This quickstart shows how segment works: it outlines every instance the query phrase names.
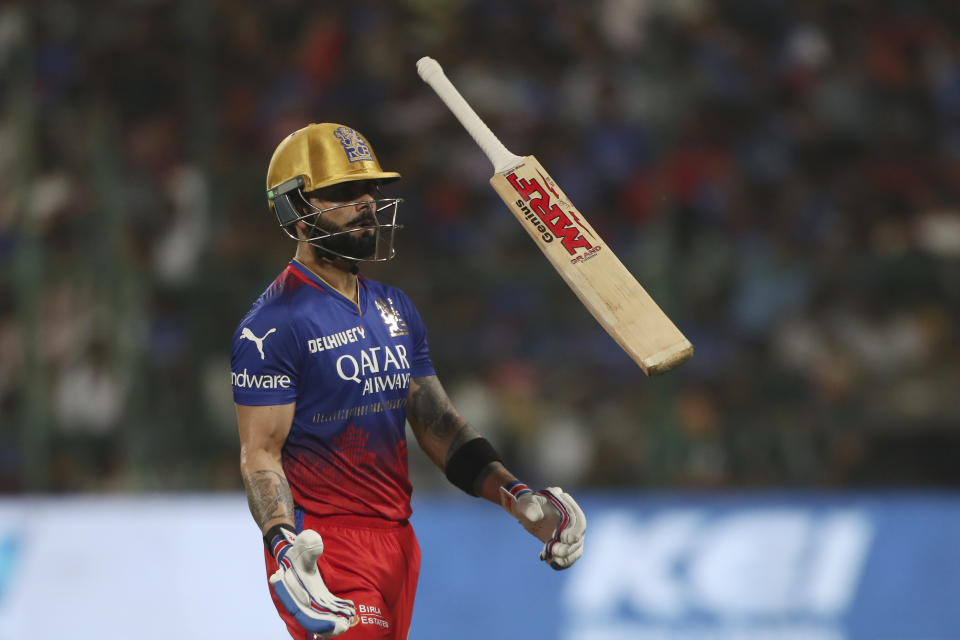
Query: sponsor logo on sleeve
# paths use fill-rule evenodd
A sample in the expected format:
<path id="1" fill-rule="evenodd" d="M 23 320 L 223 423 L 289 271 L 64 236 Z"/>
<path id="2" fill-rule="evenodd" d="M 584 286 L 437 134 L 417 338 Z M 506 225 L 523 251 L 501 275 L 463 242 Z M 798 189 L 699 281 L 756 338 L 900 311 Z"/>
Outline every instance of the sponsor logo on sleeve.
<path id="1" fill-rule="evenodd" d="M 231 372 L 231 380 L 233 387 L 241 389 L 289 389 L 292 382 L 290 376 L 283 374 L 251 374 L 245 367 L 242 372 Z"/>
<path id="2" fill-rule="evenodd" d="M 263 343 L 267 338 L 270 335 L 276 331 L 276 328 L 272 328 L 261 337 L 257 337 L 250 328 L 244 327 L 241 333 L 241 339 L 246 339 L 255 343 L 260 354 L 261 360 L 265 360 L 265 355 L 263 347 Z"/>

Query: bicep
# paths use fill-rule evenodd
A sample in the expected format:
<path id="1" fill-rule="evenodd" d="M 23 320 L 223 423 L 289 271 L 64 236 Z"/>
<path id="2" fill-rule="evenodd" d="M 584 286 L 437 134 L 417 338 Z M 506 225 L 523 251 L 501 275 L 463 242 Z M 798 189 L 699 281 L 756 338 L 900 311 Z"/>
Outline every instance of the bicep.
<path id="1" fill-rule="evenodd" d="M 264 533 L 272 526 L 278 524 L 292 524 L 294 508 L 291 492 L 283 471 L 281 451 L 292 424 L 295 403 L 281 405 L 268 405 L 264 406 L 236 405 L 241 443 L 241 458 L 240 465 L 250 511 L 258 525 Z"/>
<path id="2" fill-rule="evenodd" d="M 236 406 L 241 447 L 243 452 L 265 452 L 269 454 L 279 456 L 291 428 L 294 415 L 295 402 L 281 405 L 254 406 L 237 404 Z"/>

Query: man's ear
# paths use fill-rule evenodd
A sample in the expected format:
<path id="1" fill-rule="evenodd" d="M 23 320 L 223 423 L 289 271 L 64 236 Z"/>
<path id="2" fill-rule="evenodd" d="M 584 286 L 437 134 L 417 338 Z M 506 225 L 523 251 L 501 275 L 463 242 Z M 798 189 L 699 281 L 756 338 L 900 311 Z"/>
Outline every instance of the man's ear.
<path id="1" fill-rule="evenodd" d="M 291 230 L 295 232 L 295 234 L 298 238 L 305 239 L 307 238 L 307 224 L 301 220 L 291 225 L 292 229 Z"/>

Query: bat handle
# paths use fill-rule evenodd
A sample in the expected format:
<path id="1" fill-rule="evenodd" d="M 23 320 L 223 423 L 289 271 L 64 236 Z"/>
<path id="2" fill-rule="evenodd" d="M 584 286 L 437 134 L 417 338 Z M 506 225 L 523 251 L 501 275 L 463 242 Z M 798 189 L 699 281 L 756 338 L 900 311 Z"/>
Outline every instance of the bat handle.
<path id="1" fill-rule="evenodd" d="M 490 160 L 496 173 L 504 173 L 523 163 L 523 158 L 510 152 L 480 118 L 450 81 L 437 61 L 429 57 L 423 57 L 417 63 L 418 74 L 437 94 L 457 118 Z"/>

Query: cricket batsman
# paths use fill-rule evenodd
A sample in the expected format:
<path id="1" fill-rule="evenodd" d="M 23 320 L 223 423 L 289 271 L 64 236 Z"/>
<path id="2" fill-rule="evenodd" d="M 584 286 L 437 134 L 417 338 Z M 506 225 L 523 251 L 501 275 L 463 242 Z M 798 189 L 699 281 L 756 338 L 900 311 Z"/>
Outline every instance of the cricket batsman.
<path id="1" fill-rule="evenodd" d="M 380 185 L 399 179 L 399 173 L 383 171 L 368 141 L 350 126 L 313 123 L 287 136 L 272 154 L 266 180 L 268 203 L 284 231 L 297 242 L 294 257 L 243 318 L 233 337 L 231 377 L 241 444 L 241 471 L 251 513 L 262 534 L 266 567 L 273 601 L 291 636 L 300 640 L 345 635 L 352 640 L 407 638 L 420 564 L 420 549 L 408 519 L 411 514 L 405 423 L 409 421 L 418 444 L 455 487 L 498 504 L 544 544 L 539 557 L 556 570 L 570 567 L 582 554 L 586 520 L 574 498 L 556 487 L 533 491 L 508 471 L 493 446 L 461 417 L 448 398 L 431 364 L 425 327 L 413 303 L 401 290 L 360 276 L 361 262 L 393 259 L 398 199 L 381 196 Z"/>

